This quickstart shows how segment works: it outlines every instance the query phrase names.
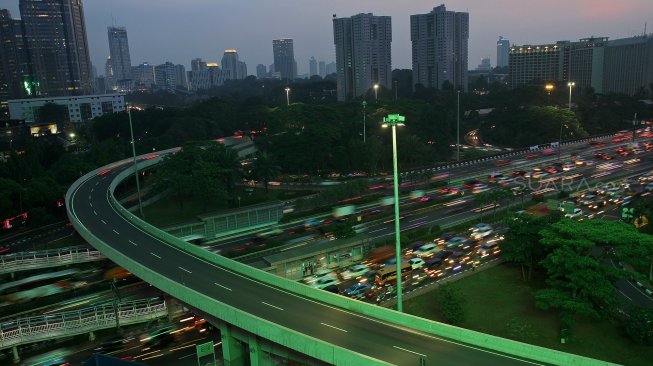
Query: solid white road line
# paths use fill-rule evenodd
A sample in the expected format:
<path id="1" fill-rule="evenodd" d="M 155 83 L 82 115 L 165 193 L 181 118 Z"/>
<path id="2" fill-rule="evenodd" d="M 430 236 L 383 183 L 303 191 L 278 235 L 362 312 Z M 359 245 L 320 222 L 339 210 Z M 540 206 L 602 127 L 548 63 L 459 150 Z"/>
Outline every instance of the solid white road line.
<path id="1" fill-rule="evenodd" d="M 113 228 L 113 232 L 118 235 L 120 235 L 118 231 L 114 229 Z"/>
<path id="2" fill-rule="evenodd" d="M 159 259 L 161 259 L 161 257 L 154 253 L 150 252 L 150 254 L 158 258 Z"/>
<path id="3" fill-rule="evenodd" d="M 192 274 L 192 272 L 184 268 L 179 266 L 178 268 L 179 268 L 184 271 L 190 274 Z"/>
<path id="4" fill-rule="evenodd" d="M 284 309 L 281 308 L 270 304 L 265 302 L 262 302 L 262 304 L 264 304 L 270 307 L 283 311 Z"/>
<path id="5" fill-rule="evenodd" d="M 413 351 L 403 348 L 397 346 L 393 346 L 394 348 L 420 356 L 426 358 L 427 356 L 423 354 Z"/>
<path id="6" fill-rule="evenodd" d="M 382 228 L 380 229 L 379 229 L 372 231 L 369 232 L 370 234 L 385 230 L 387 228 Z"/>
<path id="7" fill-rule="evenodd" d="M 347 333 L 347 331 L 343 329 L 337 327 L 324 323 L 320 323 L 320 324 L 337 330 Z"/>
<path id="8" fill-rule="evenodd" d="M 137 244 L 131 240 L 128 240 L 129 242 L 135 246 L 137 246 Z"/>
<path id="9" fill-rule="evenodd" d="M 232 291 L 232 289 L 222 285 L 218 283 L 213 283 L 216 285 L 225 289 L 229 291 Z"/>

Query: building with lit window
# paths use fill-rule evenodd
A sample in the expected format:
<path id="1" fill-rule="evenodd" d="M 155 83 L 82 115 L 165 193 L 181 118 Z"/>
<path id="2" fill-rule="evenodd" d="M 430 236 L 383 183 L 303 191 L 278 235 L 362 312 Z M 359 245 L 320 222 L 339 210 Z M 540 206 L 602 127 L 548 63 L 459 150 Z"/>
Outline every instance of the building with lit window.
<path id="1" fill-rule="evenodd" d="M 293 39 L 275 39 L 273 42 L 274 72 L 280 72 L 281 79 L 293 81 L 296 77 L 296 62 L 294 56 L 294 52 Z"/>
<path id="2" fill-rule="evenodd" d="M 348 100 L 365 94 L 376 84 L 386 88 L 391 88 L 391 52 L 392 28 L 390 16 L 375 16 L 371 13 L 364 14 L 360 13 L 351 17 L 339 18 L 333 17 L 334 44 L 336 49 L 337 95 L 339 101 Z"/>
<path id="3" fill-rule="evenodd" d="M 247 77 L 247 68 L 245 62 L 239 60 L 239 56 L 236 49 L 228 49 L 224 51 L 222 61 L 222 69 L 225 74 L 227 79 L 235 79 L 239 80 Z"/>
<path id="4" fill-rule="evenodd" d="M 114 26 L 112 27 L 108 27 L 108 36 L 111 68 L 114 88 L 120 91 L 127 91 L 131 90 L 133 83 L 130 54 L 126 28 Z"/>
<path id="5" fill-rule="evenodd" d="M 8 102 L 10 118 L 14 120 L 23 120 L 28 123 L 48 122 L 39 120 L 39 110 L 46 104 L 51 103 L 64 106 L 68 109 L 69 121 L 75 123 L 79 123 L 88 121 L 96 117 L 111 113 L 116 113 L 125 111 L 125 94 L 105 94 L 101 95 L 92 95 L 65 97 L 42 98 L 9 100 Z"/>
<path id="6" fill-rule="evenodd" d="M 509 63 L 510 41 L 502 36 L 500 36 L 497 42 L 497 52 L 496 67 L 505 67 L 509 65 Z"/>

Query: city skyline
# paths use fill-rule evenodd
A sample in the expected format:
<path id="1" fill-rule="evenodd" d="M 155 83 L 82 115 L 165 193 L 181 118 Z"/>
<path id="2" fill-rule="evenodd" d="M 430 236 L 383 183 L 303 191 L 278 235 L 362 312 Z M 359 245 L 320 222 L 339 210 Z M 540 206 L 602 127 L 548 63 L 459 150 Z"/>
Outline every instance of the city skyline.
<path id="1" fill-rule="evenodd" d="M 184 65 L 190 70 L 190 60 L 200 57 L 208 61 L 219 61 L 225 48 L 238 49 L 241 59 L 251 65 L 272 63 L 271 40 L 277 38 L 293 38 L 295 43 L 295 58 L 298 64 L 298 74 L 308 73 L 308 61 L 312 55 L 319 61 L 335 61 L 331 20 L 334 13 L 339 17 L 348 17 L 362 12 L 391 16 L 393 23 L 393 68 L 411 69 L 410 15 L 428 12 L 443 3 L 449 8 L 470 13 L 469 58 L 472 66 L 484 56 L 490 56 L 492 65 L 496 65 L 496 41 L 501 34 L 514 44 L 543 43 L 564 39 L 573 41 L 593 35 L 615 39 L 642 34 L 646 20 L 653 26 L 653 13 L 641 11 L 648 8 L 646 0 L 627 0 L 618 4 L 604 0 L 593 1 L 581 0 L 571 5 L 558 0 L 533 5 L 510 0 L 498 0 L 488 4 L 467 0 L 431 3 L 413 0 L 403 2 L 362 0 L 353 4 L 342 0 L 335 0 L 325 5 L 314 6 L 298 0 L 283 0 L 284 6 L 259 0 L 253 0 L 243 3 L 232 1 L 217 3 L 206 0 L 196 0 L 191 6 L 175 1 L 144 1 L 136 3 L 126 0 L 107 2 L 85 0 L 84 5 L 91 58 L 95 67 L 101 71 L 109 53 L 106 38 L 106 29 L 115 23 L 127 28 L 132 48 L 132 62 L 136 65 L 146 61 L 152 64 L 161 64 L 167 61 Z M 10 10 L 12 17 L 19 18 L 18 0 L 4 0 L 2 7 Z M 180 27 L 170 26 L 178 19 L 194 19 Z M 221 32 L 220 29 L 239 29 L 240 37 L 234 37 L 234 32 Z M 243 27 L 243 19 L 249 19 L 257 26 Z M 515 21 L 519 18 L 529 18 L 528 22 Z M 197 5 L 206 9 L 198 13 Z M 216 19 L 215 14 L 227 14 Z M 147 21 L 143 21 L 143 14 L 147 14 Z"/>

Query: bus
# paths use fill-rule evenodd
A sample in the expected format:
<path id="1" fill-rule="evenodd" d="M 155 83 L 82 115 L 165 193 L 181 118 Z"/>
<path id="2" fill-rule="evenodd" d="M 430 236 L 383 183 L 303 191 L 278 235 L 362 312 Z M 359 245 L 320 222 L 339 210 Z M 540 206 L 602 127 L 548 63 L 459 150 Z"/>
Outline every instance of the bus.
<path id="1" fill-rule="evenodd" d="M 396 282 L 396 268 L 395 264 L 390 266 L 386 266 L 378 271 L 375 278 L 375 283 L 380 286 L 386 285 L 387 284 Z M 402 277 L 406 276 L 412 272 L 412 266 L 406 262 L 402 262 L 401 267 L 401 271 Z"/>

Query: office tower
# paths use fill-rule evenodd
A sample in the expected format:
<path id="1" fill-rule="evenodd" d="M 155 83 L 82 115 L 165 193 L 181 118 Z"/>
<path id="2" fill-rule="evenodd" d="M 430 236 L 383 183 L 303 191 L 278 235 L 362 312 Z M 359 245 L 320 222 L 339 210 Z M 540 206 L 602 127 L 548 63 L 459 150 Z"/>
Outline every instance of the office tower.
<path id="1" fill-rule="evenodd" d="M 22 22 L 16 19 L 12 19 L 9 11 L 4 9 L 0 9 L 0 101 L 5 101 L 9 99 L 18 99 L 35 94 L 35 90 L 33 90 L 31 80 L 31 74 L 29 69 L 27 53 L 22 32 Z"/>
<path id="2" fill-rule="evenodd" d="M 125 91 L 129 91 L 132 85 L 131 62 L 126 27 L 111 26 L 107 28 L 108 36 L 110 59 L 114 85 L 117 90 Z"/>
<path id="3" fill-rule="evenodd" d="M 420 84 L 425 87 L 430 88 L 442 89 L 444 83 L 448 82 L 455 89 L 467 91 L 468 87 L 468 49 L 469 27 L 469 13 L 461 12 L 447 11 L 444 4 L 434 8 L 430 13 L 424 14 L 411 15 L 410 19 L 411 27 L 413 85 Z"/>
<path id="4" fill-rule="evenodd" d="M 106 93 L 107 88 L 106 85 L 106 78 L 103 76 L 99 76 L 96 78 L 95 85 L 95 94 L 102 94 Z"/>
<path id="5" fill-rule="evenodd" d="M 114 81 L 112 65 L 111 59 L 112 58 L 108 57 L 105 63 L 105 85 L 107 89 L 106 88 L 107 91 L 114 90 L 115 90 L 115 85 Z"/>
<path id="6" fill-rule="evenodd" d="M 191 71 L 198 71 L 205 70 L 207 66 L 207 63 L 201 60 L 203 59 L 199 58 L 196 58 L 191 61 Z"/>
<path id="7" fill-rule="evenodd" d="M 91 66 L 89 54 L 82 0 L 20 0 L 19 5 L 28 52 L 35 81 L 39 86 L 42 95 L 49 96 L 62 96 L 86 94 L 91 92 L 90 72 Z"/>
<path id="8" fill-rule="evenodd" d="M 266 78 L 267 76 L 267 70 L 266 66 L 262 64 L 258 64 L 256 68 L 257 78 L 259 79 Z"/>
<path id="9" fill-rule="evenodd" d="M 170 62 L 166 62 L 166 63 L 155 66 L 155 84 L 158 89 L 167 90 L 174 90 L 177 86 L 175 65 Z"/>
<path id="10" fill-rule="evenodd" d="M 606 37 L 590 37 L 577 42 L 559 41 L 554 44 L 512 46 L 509 53 L 510 83 L 511 87 L 527 85 L 533 82 L 562 82 L 573 81 L 577 88 L 593 87 L 596 92 L 602 92 L 603 85 L 603 67 L 604 49 L 608 43 Z"/>
<path id="11" fill-rule="evenodd" d="M 155 82 L 154 66 L 146 62 L 144 62 L 139 65 L 132 67 L 132 75 L 134 82 L 135 87 L 141 90 L 147 90 L 151 89 Z"/>
<path id="12" fill-rule="evenodd" d="M 367 13 L 345 18 L 333 18 L 334 41 L 336 50 L 337 78 L 337 90 L 338 100 L 342 101 L 363 95 L 376 84 L 391 89 L 391 47 L 392 35 L 391 18 L 387 16 L 375 16 L 371 13 Z"/>
<path id="13" fill-rule="evenodd" d="M 491 69 L 491 62 L 490 57 L 485 57 L 481 58 L 481 63 L 477 66 L 477 70 L 480 71 L 490 71 Z"/>
<path id="14" fill-rule="evenodd" d="M 610 93 L 622 93 L 630 95 L 634 95 L 641 90 L 648 90 L 653 84 L 653 35 L 645 35 L 609 41 L 604 51 L 602 90 L 597 92 Z"/>
<path id="15" fill-rule="evenodd" d="M 323 79 L 326 75 L 326 65 L 324 61 L 319 61 L 318 66 L 319 72 L 319 74 Z"/>
<path id="16" fill-rule="evenodd" d="M 184 65 L 178 64 L 176 65 L 175 66 L 175 75 L 176 85 L 178 89 L 187 90 L 189 89 L 186 72 Z"/>
<path id="17" fill-rule="evenodd" d="M 497 43 L 497 50 L 496 67 L 505 67 L 509 65 L 509 61 L 510 41 L 502 36 L 501 35 Z"/>
<path id="18" fill-rule="evenodd" d="M 195 71 L 191 71 L 190 86 L 192 90 L 204 90 L 223 85 L 226 79 L 227 73 L 220 69 L 217 63 L 205 63 L 205 68 Z"/>
<path id="19" fill-rule="evenodd" d="M 336 73 L 337 70 L 335 62 L 330 62 L 328 65 L 327 63 L 325 69 L 326 71 L 326 75 L 324 76 Z"/>
<path id="20" fill-rule="evenodd" d="M 294 58 L 293 39 L 275 39 L 273 43 L 274 71 L 279 72 L 282 80 L 294 80 L 296 76 L 296 63 Z"/>
<path id="21" fill-rule="evenodd" d="M 234 79 L 243 79 L 247 77 L 247 73 L 246 64 L 239 60 L 239 56 L 236 49 L 232 49 L 225 50 L 221 61 L 222 63 L 222 69 L 226 74 L 227 80 Z"/>
<path id="22" fill-rule="evenodd" d="M 316 59 L 312 56 L 309 61 L 309 78 L 315 75 L 318 75 L 318 72 L 317 63 Z"/>

